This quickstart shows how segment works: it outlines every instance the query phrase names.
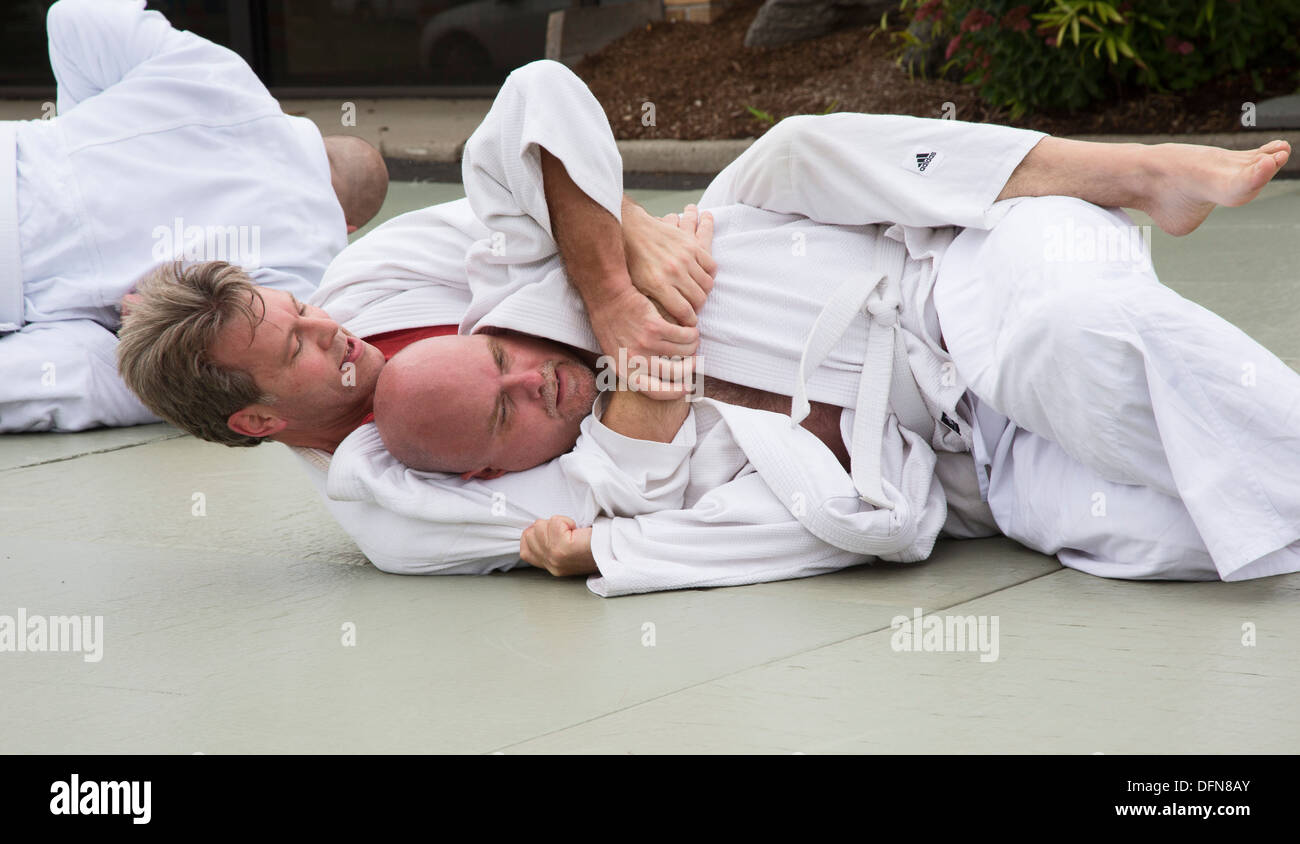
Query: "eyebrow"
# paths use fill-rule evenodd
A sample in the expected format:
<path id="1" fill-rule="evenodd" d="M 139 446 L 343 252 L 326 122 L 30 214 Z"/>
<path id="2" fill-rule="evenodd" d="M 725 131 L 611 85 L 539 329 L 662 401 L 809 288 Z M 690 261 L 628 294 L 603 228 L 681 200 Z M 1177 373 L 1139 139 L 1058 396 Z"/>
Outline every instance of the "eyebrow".
<path id="1" fill-rule="evenodd" d="M 503 401 L 502 394 L 498 390 L 496 403 L 494 403 L 487 430 L 490 436 L 495 436 L 500 423 Z M 490 351 L 500 373 L 505 374 L 505 354 L 503 348 L 495 338 L 489 338 L 488 343 Z"/>
<path id="2" fill-rule="evenodd" d="M 282 362 L 286 365 L 291 363 L 294 355 L 291 351 L 295 334 L 293 331 L 287 332 L 285 355 Z M 289 294 L 295 315 L 297 315 L 299 308 L 298 302 L 293 294 Z"/>

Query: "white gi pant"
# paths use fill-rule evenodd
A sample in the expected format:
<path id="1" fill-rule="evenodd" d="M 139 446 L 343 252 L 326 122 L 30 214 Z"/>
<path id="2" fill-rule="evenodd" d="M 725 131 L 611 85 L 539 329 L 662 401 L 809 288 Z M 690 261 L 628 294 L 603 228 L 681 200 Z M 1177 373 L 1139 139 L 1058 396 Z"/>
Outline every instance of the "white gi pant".
<path id="1" fill-rule="evenodd" d="M 946 345 L 971 394 L 976 426 L 975 453 L 987 499 L 999 527 L 1011 538 L 1093 575 L 1124 578 L 1237 580 L 1300 571 L 1300 375 L 1232 324 L 1161 285 L 1127 215 L 1061 196 L 1021 200 L 991 231 L 964 230 L 946 253 L 936 281 L 935 300 Z"/>

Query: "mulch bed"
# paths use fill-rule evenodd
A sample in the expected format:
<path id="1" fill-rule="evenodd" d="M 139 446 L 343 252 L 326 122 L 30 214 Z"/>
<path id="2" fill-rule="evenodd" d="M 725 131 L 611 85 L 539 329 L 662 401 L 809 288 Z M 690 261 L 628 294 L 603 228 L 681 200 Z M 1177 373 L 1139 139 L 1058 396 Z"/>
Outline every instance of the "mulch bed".
<path id="1" fill-rule="evenodd" d="M 1109 101 L 1078 113 L 1027 115 L 1016 121 L 980 100 L 974 87 L 944 80 L 912 79 L 894 62 L 895 42 L 876 26 L 855 28 L 808 41 L 772 48 L 744 48 L 743 38 L 762 0 L 740 0 L 712 24 L 658 22 L 633 32 L 584 59 L 575 70 L 600 101 L 619 139 L 722 139 L 760 136 L 771 125 L 751 115 L 748 105 L 780 119 L 791 114 L 852 111 L 939 117 L 944 102 L 952 102 L 959 120 L 1006 123 L 1056 134 L 1239 132 L 1241 103 L 1289 93 L 1295 88 L 1286 70 L 1265 75 L 1266 93 L 1256 94 L 1247 74 L 1225 78 L 1190 92 L 1143 95 Z M 655 103 L 655 126 L 642 125 L 644 102 Z"/>

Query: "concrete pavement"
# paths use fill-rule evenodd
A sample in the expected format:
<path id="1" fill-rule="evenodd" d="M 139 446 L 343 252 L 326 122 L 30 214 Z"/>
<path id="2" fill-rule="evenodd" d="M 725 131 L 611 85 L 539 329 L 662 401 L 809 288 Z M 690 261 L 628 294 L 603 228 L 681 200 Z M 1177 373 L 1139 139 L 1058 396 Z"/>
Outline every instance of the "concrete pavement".
<path id="1" fill-rule="evenodd" d="M 870 566 L 801 581 L 601 600 L 578 582 L 526 571 L 480 578 L 396 577 L 375 571 L 330 518 L 293 456 L 280 445 L 235 450 L 198 442 L 161 425 L 77 434 L 0 436 L 0 616 L 100 615 L 102 659 L 87 662 L 82 653 L 0 653 L 0 753 L 209 753 L 295 752 L 610 753 L 1297 753 L 1300 745 L 1294 702 L 1300 694 L 1300 574 L 1243 583 L 1134 583 L 1091 578 L 1004 539 L 941 543 L 923 564 Z M 1177 240 L 1154 233 L 1154 261 L 1165 283 L 1234 322 L 1300 369 L 1300 182 L 1282 182 L 1245 209 L 1218 209 L 1197 234 Z M 999 619 L 997 660 L 966 652 L 900 652 L 892 647 L 891 618 L 925 612 Z M 381 216 L 460 196 L 459 185 L 396 184 Z M 654 214 L 679 209 L 699 192 L 633 191 Z"/>

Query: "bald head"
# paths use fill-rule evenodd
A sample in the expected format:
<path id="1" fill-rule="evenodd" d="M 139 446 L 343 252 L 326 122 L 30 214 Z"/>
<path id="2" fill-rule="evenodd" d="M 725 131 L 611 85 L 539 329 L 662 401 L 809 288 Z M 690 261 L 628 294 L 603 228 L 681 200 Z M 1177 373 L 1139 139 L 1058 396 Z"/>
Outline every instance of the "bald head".
<path id="1" fill-rule="evenodd" d="M 416 470 L 451 472 L 484 478 L 535 467 L 571 450 L 579 435 L 582 421 L 590 412 L 596 395 L 595 372 L 569 348 L 541 338 L 512 334 L 492 334 L 438 336 L 408 345 L 383 367 L 376 385 L 373 405 L 376 426 L 388 451 L 401 462 Z"/>
<path id="2" fill-rule="evenodd" d="M 350 232 L 360 228 L 377 214 L 385 199 L 388 187 L 388 174 L 386 165 L 379 151 L 365 140 L 352 136 L 335 134 L 324 136 L 324 142 L 330 166 L 332 185 L 345 215 Z"/>
<path id="3" fill-rule="evenodd" d="M 443 436 L 443 404 L 454 399 L 454 387 L 446 376 L 452 372 L 456 362 L 451 344 L 437 342 L 442 338 L 434 338 L 412 344 L 391 359 L 382 369 L 376 385 L 373 403 L 376 425 L 385 446 L 392 456 L 407 466 L 418 471 L 465 472 L 478 467 L 471 465 L 473 454 L 458 455 L 456 446 Z"/>

